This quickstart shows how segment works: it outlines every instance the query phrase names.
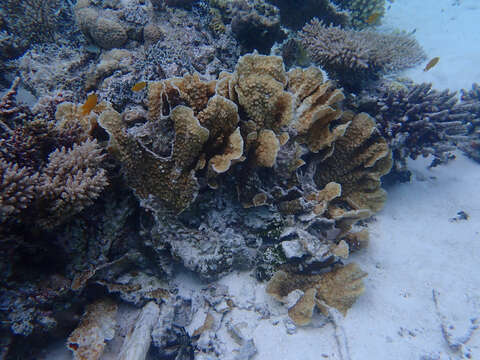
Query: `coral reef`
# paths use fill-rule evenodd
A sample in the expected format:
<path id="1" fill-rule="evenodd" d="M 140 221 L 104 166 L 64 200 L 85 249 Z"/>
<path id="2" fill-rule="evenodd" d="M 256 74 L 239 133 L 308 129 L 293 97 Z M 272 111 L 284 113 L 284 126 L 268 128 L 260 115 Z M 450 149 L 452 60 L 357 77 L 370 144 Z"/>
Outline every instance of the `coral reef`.
<path id="1" fill-rule="evenodd" d="M 465 117 L 464 121 L 469 127 L 469 140 L 461 145 L 461 149 L 470 157 L 480 163 L 480 86 L 475 82 L 470 90 L 463 89 L 461 92 L 461 101 L 460 106 L 470 113 L 470 117 Z"/>
<path id="2" fill-rule="evenodd" d="M 122 120 L 122 115 L 112 110 L 103 112 L 97 121 L 110 134 L 110 149 L 120 162 L 128 183 L 134 190 L 142 206 L 153 211 L 157 224 L 155 238 L 161 239 L 186 266 L 207 278 L 213 278 L 235 266 L 250 266 L 254 248 L 245 247 L 246 242 L 258 244 L 255 234 L 265 225 L 243 220 L 244 226 L 234 223 L 242 218 L 261 217 L 269 222 L 279 216 L 287 218 L 305 216 L 282 237 L 315 244 L 306 258 L 312 267 L 329 262 L 338 256 L 333 255 L 334 241 L 339 234 L 345 235 L 355 221 L 379 209 L 386 195 L 380 188 L 380 177 L 390 170 L 390 154 L 385 140 L 375 133 L 374 121 L 367 115 L 343 116 L 339 104 L 345 96 L 329 82 L 324 82 L 321 72 L 316 68 L 285 70 L 280 57 L 249 54 L 239 60 L 234 73 L 222 73 L 218 80 L 202 81 L 197 74 L 148 84 L 148 120 L 129 128 Z M 237 214 L 224 217 L 226 210 L 236 209 Z M 235 204 L 235 187 L 240 204 Z M 156 248 L 165 248 L 159 242 Z"/>
<path id="3" fill-rule="evenodd" d="M 341 85 L 350 91 L 357 91 L 366 85 L 368 81 L 377 79 L 384 73 L 393 72 L 417 65 L 425 59 L 425 53 L 413 37 L 402 34 L 383 34 L 370 31 L 363 31 L 345 30 L 335 26 L 326 26 L 317 19 L 313 19 L 309 24 L 305 25 L 299 35 L 301 41 L 313 60 L 327 71 L 330 77 L 338 80 Z"/>
<path id="4" fill-rule="evenodd" d="M 0 119 L 1 125 L 0 141 L 2 146 L 1 157 L 1 186 L 0 205 L 3 224 L 20 221 L 47 228 L 56 226 L 92 203 L 108 183 L 105 170 L 100 165 L 105 156 L 95 140 L 82 139 L 81 131 L 75 123 L 57 128 L 51 119 L 34 118 L 34 113 L 21 112 L 14 99 L 19 81 L 17 78 L 10 90 L 1 101 Z"/>
<path id="5" fill-rule="evenodd" d="M 272 3 L 280 9 L 281 15 L 281 23 L 294 30 L 298 30 L 314 17 L 320 18 L 324 23 L 346 27 L 350 26 L 351 20 L 351 15 L 349 11 L 341 10 L 335 3 L 335 1 L 327 0 L 306 0 L 301 2 L 297 2 L 289 0 L 269 0 L 268 2 Z"/>
<path id="6" fill-rule="evenodd" d="M 23 85 L 33 94 L 38 97 L 69 91 L 76 95 L 75 100 L 80 101 L 84 96 L 83 90 L 85 78 L 84 73 L 92 58 L 91 54 L 80 48 L 65 45 L 49 44 L 35 45 L 16 61 Z"/>
<path id="7" fill-rule="evenodd" d="M 362 29 L 372 25 L 378 25 L 380 21 L 381 16 L 385 13 L 385 0 L 333 0 L 342 10 L 346 10 L 350 15 L 350 22 L 353 27 L 357 29 Z"/>
<path id="8" fill-rule="evenodd" d="M 467 141 L 468 123 L 474 121 L 471 104 L 465 101 L 458 102 L 457 94 L 446 90 L 441 92 L 433 89 L 431 84 L 419 84 L 391 82 L 385 82 L 373 92 L 363 92 L 357 97 L 351 97 L 351 107 L 359 111 L 365 111 L 374 115 L 377 122 L 377 127 L 392 148 L 394 163 L 392 172 L 389 176 L 401 181 L 409 181 L 410 173 L 406 165 L 407 158 L 414 159 L 421 155 L 425 157 L 429 155 L 433 156 L 431 167 L 443 163 L 453 158 L 452 150 Z"/>
<path id="9" fill-rule="evenodd" d="M 364 291 L 363 279 L 367 274 L 360 269 L 356 263 L 351 263 L 343 267 L 334 270 L 325 274 L 317 275 L 296 274 L 279 271 L 271 278 L 267 285 L 266 292 L 281 302 L 288 303 L 288 297 L 292 292 L 300 290 L 302 293 L 301 297 L 291 306 L 288 312 L 291 319 L 298 325 L 306 325 L 310 323 L 315 305 L 323 312 L 327 315 L 323 303 L 327 305 L 335 308 L 345 315 L 350 307 L 354 304 L 356 300 Z"/>
<path id="10" fill-rule="evenodd" d="M 244 52 L 249 52 L 256 50 L 263 54 L 269 54 L 272 46 L 275 41 L 281 40 L 284 35 L 280 27 L 280 12 L 278 8 L 259 0 L 251 0 L 249 1 L 238 1 L 234 3 L 232 14 L 231 29 L 242 46 Z"/>
<path id="11" fill-rule="evenodd" d="M 121 47 L 128 40 L 127 32 L 124 26 L 119 22 L 114 19 L 110 19 L 106 17 L 105 12 L 100 12 L 99 10 L 89 6 L 88 1 L 79 1 L 75 7 L 75 18 L 77 24 L 84 34 L 92 40 L 98 46 L 105 49 L 109 49 Z"/>
<path id="12" fill-rule="evenodd" d="M 17 57 L 31 45 L 37 43 L 51 42 L 59 37 L 58 32 L 71 28 L 72 9 L 69 2 L 54 0 L 5 0 L 0 3 L 0 11 L 2 19 L 0 23 L 1 39 L 0 44 L 1 54 L 1 58 L 10 59 Z"/>

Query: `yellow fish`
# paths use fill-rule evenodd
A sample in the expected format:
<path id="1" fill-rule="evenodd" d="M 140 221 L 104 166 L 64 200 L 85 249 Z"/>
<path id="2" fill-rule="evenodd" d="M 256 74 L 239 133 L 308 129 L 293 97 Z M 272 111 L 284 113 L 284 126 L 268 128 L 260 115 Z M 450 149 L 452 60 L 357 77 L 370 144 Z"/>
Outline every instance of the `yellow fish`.
<path id="1" fill-rule="evenodd" d="M 145 88 L 147 84 L 148 83 L 144 81 L 140 81 L 142 82 L 139 82 L 132 86 L 131 90 L 135 92 L 137 92 Z"/>
<path id="2" fill-rule="evenodd" d="M 86 101 L 81 107 L 81 112 L 84 116 L 89 114 L 93 108 L 97 105 L 97 101 L 98 99 L 96 94 L 89 94 Z"/>
<path id="3" fill-rule="evenodd" d="M 433 57 L 435 58 L 431 59 L 425 67 L 423 71 L 425 71 L 425 72 L 432 68 L 439 62 L 440 58 L 438 57 Z"/>
<path id="4" fill-rule="evenodd" d="M 376 12 L 376 13 L 371 14 L 366 21 L 366 23 L 370 24 L 370 25 L 377 22 L 378 19 L 380 18 L 381 14 L 380 12 Z"/>

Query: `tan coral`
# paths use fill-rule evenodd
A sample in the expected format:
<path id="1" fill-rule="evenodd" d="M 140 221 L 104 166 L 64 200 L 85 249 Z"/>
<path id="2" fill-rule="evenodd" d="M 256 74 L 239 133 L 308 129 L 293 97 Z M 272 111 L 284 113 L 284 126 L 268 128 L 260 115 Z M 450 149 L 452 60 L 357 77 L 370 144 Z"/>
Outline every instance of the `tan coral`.
<path id="1" fill-rule="evenodd" d="M 217 173 L 223 173 L 227 171 L 230 167 L 233 160 L 239 160 L 243 153 L 243 139 L 240 133 L 240 128 L 237 128 L 230 136 L 226 148 L 222 154 L 216 155 L 211 159 L 209 163 L 212 169 Z"/>
<path id="2" fill-rule="evenodd" d="M 303 298 L 298 301 L 299 306 L 297 309 L 293 308 L 288 312 L 293 314 L 292 320 L 299 321 L 296 325 L 301 325 L 308 324 L 314 309 L 310 307 L 312 294 L 315 294 L 316 303 L 322 311 L 326 310 L 322 306 L 323 302 L 329 306 L 334 307 L 344 315 L 357 299 L 364 291 L 363 279 L 367 274 L 360 269 L 358 265 L 354 263 L 350 263 L 325 274 L 319 275 L 294 274 L 281 271 L 277 271 L 267 284 L 266 292 L 276 299 L 281 302 L 286 303 L 288 295 L 295 290 L 301 290 L 305 294 Z"/>
<path id="3" fill-rule="evenodd" d="M 276 132 L 291 122 L 293 114 L 293 95 L 284 89 L 287 82 L 287 78 L 281 57 L 250 54 L 242 57 L 237 64 L 233 78 L 230 86 L 234 87 L 240 108 L 246 113 L 247 117 L 255 122 L 259 128 L 270 129 Z"/>
<path id="4" fill-rule="evenodd" d="M 323 77 L 320 70 L 313 67 L 304 70 L 297 68 L 289 71 L 289 90 L 295 94 L 295 112 L 292 126 L 297 131 L 300 141 L 307 143 L 310 151 L 317 152 L 327 147 L 330 147 L 335 140 L 343 135 L 349 123 L 339 125 L 332 128 L 332 122 L 338 119 L 343 114 L 338 105 L 344 98 L 343 92 L 335 88 L 331 82 L 323 82 Z"/>
<path id="5" fill-rule="evenodd" d="M 257 142 L 257 146 L 255 150 L 255 159 L 258 166 L 268 167 L 272 167 L 275 163 L 280 146 L 280 143 L 274 132 L 271 130 L 261 130 L 258 136 Z"/>
<path id="6" fill-rule="evenodd" d="M 216 95 L 209 99 L 206 107 L 198 113 L 197 117 L 201 125 L 209 130 L 209 147 L 215 149 L 225 144 L 230 135 L 234 132 L 237 127 L 239 122 L 238 109 L 236 104 L 230 100 L 218 95 Z"/>
<path id="7" fill-rule="evenodd" d="M 102 101 L 93 108 L 88 114 L 84 114 L 81 108 L 83 106 L 68 102 L 64 102 L 58 105 L 55 114 L 56 123 L 55 126 L 59 129 L 68 129 L 79 124 L 85 134 L 85 140 L 88 135 L 91 135 L 98 125 L 97 121 L 99 114 L 108 109 L 111 109 L 111 105 Z"/>
<path id="8" fill-rule="evenodd" d="M 375 121 L 366 113 L 354 115 L 346 113 L 344 121 L 348 121 L 349 125 L 344 135 L 335 141 L 335 149 L 329 156 L 318 164 L 314 180 L 320 188 L 332 180 L 342 185 L 342 194 L 340 198 L 355 210 L 365 209 L 377 212 L 382 206 L 386 198 L 386 193 L 381 187 L 380 177 L 389 172 L 391 165 L 391 155 L 386 142 L 375 130 Z M 341 207 L 331 212 L 342 212 Z"/>
<path id="9" fill-rule="evenodd" d="M 144 199 L 154 196 L 163 202 L 167 208 L 177 213 L 182 211 L 192 203 L 198 193 L 198 183 L 194 174 L 193 164 L 203 144 L 208 137 L 208 130 L 201 127 L 197 119 L 193 117 L 193 113 L 191 109 L 184 107 L 176 107 L 172 113 L 176 122 L 176 134 L 173 153 L 171 158 L 162 158 L 145 148 L 134 139 L 127 135 L 120 114 L 112 110 L 102 113 L 99 119 L 99 124 L 110 134 L 110 145 L 112 152 L 121 162 L 128 181 L 138 196 Z"/>
<path id="10" fill-rule="evenodd" d="M 368 274 L 361 270 L 358 265 L 354 263 L 351 263 L 347 265 L 334 270 L 322 276 L 315 287 L 317 291 L 317 298 L 322 300 L 328 305 L 334 307 L 344 315 L 345 315 L 358 298 L 365 290 L 362 278 L 363 279 Z M 325 310 L 321 307 L 320 305 L 320 310 Z"/>
<path id="11" fill-rule="evenodd" d="M 172 84 L 170 80 L 159 81 L 149 82 L 148 89 L 148 112 L 150 120 L 158 120 L 168 116 L 173 108 L 181 103 L 180 90 Z"/>
<path id="12" fill-rule="evenodd" d="M 299 299 L 295 305 L 288 310 L 288 314 L 290 318 L 294 321 L 294 323 L 300 326 L 308 325 L 311 321 L 311 320 L 315 306 L 315 298 L 317 292 L 315 288 L 311 288 L 306 290 L 303 296 Z"/>
<path id="13" fill-rule="evenodd" d="M 171 83 L 179 89 L 182 100 L 197 114 L 207 106 L 209 99 L 215 95 L 216 80 L 206 82 L 202 81 L 197 73 L 190 75 L 186 75 L 182 78 L 177 78 L 171 79 Z"/>
<path id="14" fill-rule="evenodd" d="M 92 304 L 88 305 L 77 328 L 71 333 L 67 341 L 67 346 L 73 353 L 74 360 L 96 360 L 101 358 L 106 345 L 105 340 L 112 340 L 115 334 L 116 317 L 118 306 L 109 299 L 99 300 Z"/>

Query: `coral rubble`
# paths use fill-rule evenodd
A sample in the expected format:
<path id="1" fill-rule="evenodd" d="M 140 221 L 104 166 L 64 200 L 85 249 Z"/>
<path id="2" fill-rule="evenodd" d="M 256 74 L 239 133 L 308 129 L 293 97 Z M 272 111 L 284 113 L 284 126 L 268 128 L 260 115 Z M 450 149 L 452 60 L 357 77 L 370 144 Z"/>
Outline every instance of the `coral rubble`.
<path id="1" fill-rule="evenodd" d="M 361 31 L 347 30 L 334 26 L 326 26 L 317 19 L 313 19 L 310 23 L 306 24 L 299 34 L 300 39 L 314 61 L 325 69 L 331 77 L 339 81 L 347 90 L 356 91 L 360 89 L 370 80 L 378 79 L 381 74 L 400 70 L 417 65 L 425 59 L 425 54 L 419 44 L 412 36 L 401 34 L 385 34 L 369 31 Z"/>

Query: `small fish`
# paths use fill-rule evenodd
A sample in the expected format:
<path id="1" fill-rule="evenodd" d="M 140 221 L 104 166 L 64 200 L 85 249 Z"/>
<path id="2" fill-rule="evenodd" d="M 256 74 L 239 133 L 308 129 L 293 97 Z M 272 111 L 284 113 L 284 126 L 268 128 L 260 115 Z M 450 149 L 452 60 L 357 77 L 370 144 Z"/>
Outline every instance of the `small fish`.
<path id="1" fill-rule="evenodd" d="M 97 101 L 98 99 L 96 94 L 89 94 L 86 101 L 81 107 L 81 111 L 84 116 L 89 114 L 93 108 L 97 105 Z"/>
<path id="2" fill-rule="evenodd" d="M 142 82 L 139 82 L 132 86 L 131 90 L 135 92 L 137 92 L 145 88 L 147 84 L 148 83 L 144 81 L 140 81 Z"/>
<path id="3" fill-rule="evenodd" d="M 376 12 L 372 14 L 371 14 L 366 21 L 366 23 L 370 24 L 370 25 L 377 22 L 378 19 L 380 18 L 381 14 L 380 12 Z"/>
<path id="4" fill-rule="evenodd" d="M 439 62 L 440 58 L 438 57 L 433 57 L 435 58 L 431 59 L 425 67 L 423 71 L 425 71 L 425 72 L 431 69 L 432 68 Z"/>

